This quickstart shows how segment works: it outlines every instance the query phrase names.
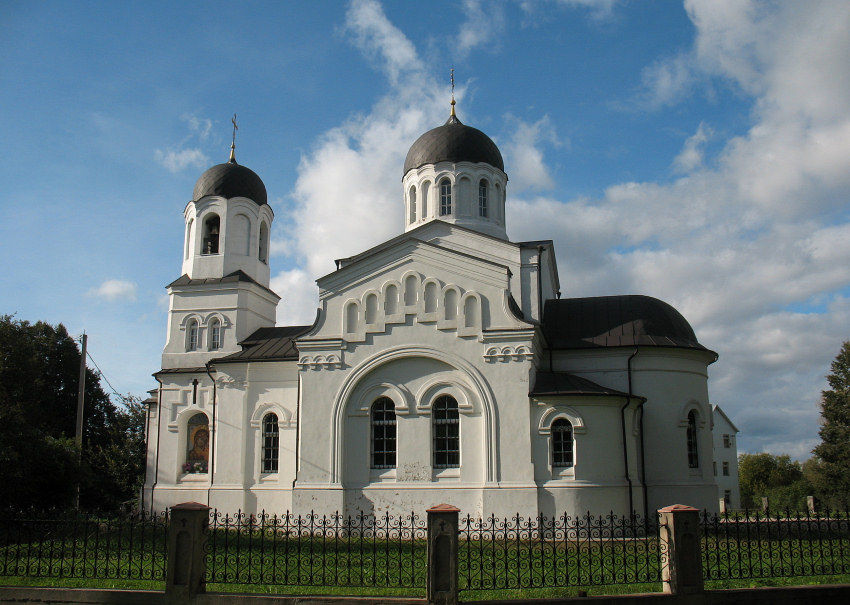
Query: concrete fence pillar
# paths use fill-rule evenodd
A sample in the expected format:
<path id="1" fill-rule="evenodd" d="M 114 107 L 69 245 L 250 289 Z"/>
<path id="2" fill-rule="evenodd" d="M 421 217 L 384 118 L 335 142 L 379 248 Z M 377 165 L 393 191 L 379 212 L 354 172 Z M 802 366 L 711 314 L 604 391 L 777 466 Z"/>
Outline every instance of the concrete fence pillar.
<path id="1" fill-rule="evenodd" d="M 682 505 L 673 505 L 659 510 L 660 516 L 659 538 L 661 543 L 663 592 L 669 594 L 692 594 L 702 592 L 704 587 L 700 543 L 699 509 Z"/>
<path id="2" fill-rule="evenodd" d="M 429 605 L 458 605 L 458 551 L 459 509 L 446 503 L 427 509 L 427 598 Z"/>
<path id="3" fill-rule="evenodd" d="M 194 502 L 188 502 L 171 507 L 167 538 L 167 559 L 166 600 L 169 605 L 190 603 L 194 595 L 205 592 L 206 554 L 205 549 L 210 507 Z"/>

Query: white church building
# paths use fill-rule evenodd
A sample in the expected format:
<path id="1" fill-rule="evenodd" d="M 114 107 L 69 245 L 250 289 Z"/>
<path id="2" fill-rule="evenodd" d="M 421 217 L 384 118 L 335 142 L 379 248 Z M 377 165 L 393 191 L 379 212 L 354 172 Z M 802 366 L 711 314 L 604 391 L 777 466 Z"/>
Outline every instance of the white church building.
<path id="1" fill-rule="evenodd" d="M 335 264 L 337 269 L 319 279 L 318 313 L 312 326 L 275 326 L 278 295 L 269 288 L 269 236 L 274 218 L 261 177 L 232 158 L 202 174 L 186 207 L 182 275 L 166 287 L 171 303 L 156 400 L 149 408 L 147 466 L 142 508 L 156 511 L 181 502 L 198 501 L 227 512 L 419 512 L 438 503 L 449 503 L 472 515 L 651 511 L 676 502 L 717 511 L 718 490 L 713 473 L 712 411 L 707 388 L 707 368 L 718 356 L 700 344 L 688 322 L 668 303 L 643 295 L 562 298 L 552 240 L 511 242 L 505 226 L 507 176 L 500 151 L 486 134 L 459 121 L 453 107 L 450 119 L 414 141 L 403 166 L 404 225 L 397 237 Z"/>

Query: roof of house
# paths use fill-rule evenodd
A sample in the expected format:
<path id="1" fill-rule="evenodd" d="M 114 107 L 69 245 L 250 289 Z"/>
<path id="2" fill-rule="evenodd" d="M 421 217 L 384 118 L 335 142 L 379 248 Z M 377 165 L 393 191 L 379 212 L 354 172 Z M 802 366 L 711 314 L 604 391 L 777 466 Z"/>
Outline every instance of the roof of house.
<path id="1" fill-rule="evenodd" d="M 167 285 L 166 288 L 177 286 L 186 286 L 215 284 L 226 284 L 242 282 L 245 283 L 251 283 L 272 294 L 278 296 L 273 290 L 261 284 L 241 270 L 237 270 L 221 278 L 205 278 L 191 279 L 188 275 L 184 274 L 179 278 Z"/>
<path id="2" fill-rule="evenodd" d="M 585 378 L 566 372 L 540 372 L 536 373 L 534 386 L 529 393 L 529 397 L 552 396 L 604 396 L 629 397 L 628 393 L 605 387 Z"/>

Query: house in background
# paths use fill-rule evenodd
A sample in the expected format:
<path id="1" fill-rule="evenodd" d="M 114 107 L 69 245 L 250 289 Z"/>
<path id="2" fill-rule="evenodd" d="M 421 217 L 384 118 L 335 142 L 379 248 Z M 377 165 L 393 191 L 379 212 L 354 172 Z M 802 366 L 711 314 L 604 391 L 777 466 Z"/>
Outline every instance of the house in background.
<path id="1" fill-rule="evenodd" d="M 499 149 L 485 133 L 460 123 L 453 102 L 448 122 L 423 134 L 410 148 L 402 172 L 403 221 L 399 235 L 357 255 L 336 261 L 336 269 L 319 279 L 318 314 L 312 326 L 275 326 L 279 294 L 270 290 L 269 236 L 274 218 L 261 177 L 231 158 L 202 174 L 186 207 L 181 276 L 167 287 L 170 305 L 156 404 L 150 410 L 144 507 L 159 511 L 180 502 L 197 501 L 225 511 L 410 512 L 447 502 L 472 515 L 641 513 L 678 502 L 717 511 L 707 368 L 718 356 L 701 344 L 683 316 L 668 303 L 643 295 L 577 297 L 573 283 L 560 283 L 552 240 L 510 241 L 505 218 L 507 175 Z"/>
<path id="2" fill-rule="evenodd" d="M 737 448 L 737 428 L 719 406 L 713 404 L 712 408 L 713 428 L 713 448 L 714 452 L 713 471 L 717 483 L 718 493 L 718 500 L 724 500 L 728 509 L 737 509 L 741 508 L 738 473 Z"/>

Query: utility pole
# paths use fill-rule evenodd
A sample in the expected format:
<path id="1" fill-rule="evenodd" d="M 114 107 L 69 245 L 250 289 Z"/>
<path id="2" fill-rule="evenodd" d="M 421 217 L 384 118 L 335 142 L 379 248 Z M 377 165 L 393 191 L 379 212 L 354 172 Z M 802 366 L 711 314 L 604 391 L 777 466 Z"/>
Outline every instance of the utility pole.
<path id="1" fill-rule="evenodd" d="M 86 368 L 87 342 L 87 336 L 84 331 L 82 335 L 82 346 L 80 368 L 78 386 L 78 395 L 76 425 L 76 442 L 78 449 L 78 462 L 81 462 L 82 452 L 83 423 Z M 76 487 L 75 508 L 79 509 L 80 486 L 78 481 Z"/>

